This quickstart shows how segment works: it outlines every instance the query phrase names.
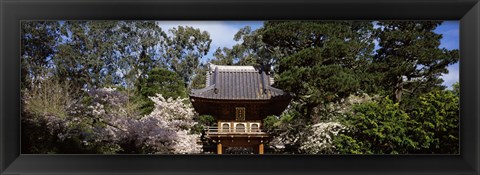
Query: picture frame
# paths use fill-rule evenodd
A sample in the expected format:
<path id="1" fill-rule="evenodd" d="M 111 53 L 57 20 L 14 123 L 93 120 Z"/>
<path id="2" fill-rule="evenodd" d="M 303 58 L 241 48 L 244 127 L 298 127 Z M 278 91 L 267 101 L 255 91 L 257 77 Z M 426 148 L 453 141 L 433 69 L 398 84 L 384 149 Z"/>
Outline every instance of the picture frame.
<path id="1" fill-rule="evenodd" d="M 130 0 L 40 0 L 36 1 L 24 0 L 5 0 L 0 2 L 1 47 L 0 76 L 0 174 L 7 174 L 473 174 L 480 174 L 480 119 L 480 82 L 480 60 L 480 4 L 478 0 L 356 0 L 220 0 L 142 0 L 138 1 Z M 461 84 L 460 123 L 460 155 L 260 155 L 93 155 L 25 155 L 20 153 L 20 24 L 21 20 L 460 20 L 460 80 Z"/>

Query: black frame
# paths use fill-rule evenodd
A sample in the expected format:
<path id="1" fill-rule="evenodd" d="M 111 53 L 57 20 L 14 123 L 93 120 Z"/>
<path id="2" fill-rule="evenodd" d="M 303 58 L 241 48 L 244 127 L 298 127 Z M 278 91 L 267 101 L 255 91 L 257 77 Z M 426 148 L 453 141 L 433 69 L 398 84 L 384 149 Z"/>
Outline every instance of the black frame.
<path id="1" fill-rule="evenodd" d="M 480 4 L 478 0 L 307 0 L 145 0 L 138 1 L 130 0 L 118 0 L 114 1 L 104 0 L 37 0 L 0 0 L 0 23 L 1 27 L 0 62 L 0 173 L 7 174 L 159 174 L 324 174 L 479 174 L 480 170 L 479 118 L 480 110 L 480 76 Z M 91 20 L 89 19 L 104 20 L 272 20 L 278 19 L 347 20 L 460 20 L 460 52 L 461 56 L 460 67 L 461 97 L 461 136 L 460 155 L 403 155 L 399 156 L 385 155 L 269 155 L 258 156 L 234 155 L 162 155 L 158 156 L 148 155 L 20 155 L 20 94 L 19 90 L 20 70 L 20 61 L 19 57 L 20 35 L 19 25 L 21 20 Z"/>

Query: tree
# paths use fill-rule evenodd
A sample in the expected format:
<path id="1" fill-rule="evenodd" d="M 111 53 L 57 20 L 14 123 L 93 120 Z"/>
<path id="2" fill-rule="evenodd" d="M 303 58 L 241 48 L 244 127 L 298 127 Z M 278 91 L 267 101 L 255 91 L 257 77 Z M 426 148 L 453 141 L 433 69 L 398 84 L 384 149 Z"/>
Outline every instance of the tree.
<path id="1" fill-rule="evenodd" d="M 178 28 L 174 28 L 169 30 L 171 35 L 167 38 L 165 48 L 165 58 L 168 60 L 169 66 L 172 70 L 180 75 L 185 83 L 185 88 L 190 83 L 195 70 L 196 70 L 200 63 L 200 58 L 208 53 L 210 46 L 211 41 L 209 33 L 205 31 L 191 27 L 178 26 Z"/>
<path id="2" fill-rule="evenodd" d="M 459 97 L 455 95 L 454 91 L 446 90 L 440 90 L 421 95 L 418 100 L 418 107 L 407 113 L 400 105 L 387 98 L 379 102 L 375 101 L 354 105 L 352 113 L 346 118 L 342 122 L 348 129 L 340 133 L 334 140 L 335 147 L 338 153 L 347 154 L 410 154 L 414 153 L 427 154 L 455 154 L 459 152 Z"/>
<path id="3" fill-rule="evenodd" d="M 139 136 L 138 140 L 143 140 L 144 145 L 142 149 L 150 150 L 154 153 L 172 153 L 177 154 L 200 153 L 202 149 L 200 145 L 197 144 L 197 140 L 201 135 L 191 133 L 191 128 L 197 123 L 192 120 L 195 118 L 195 113 L 190 104 L 183 102 L 188 99 L 184 99 L 178 98 L 175 100 L 171 98 L 165 99 L 162 95 L 158 94 L 158 95 L 150 99 L 155 103 L 155 107 L 154 111 L 140 120 L 140 125 L 130 130 L 138 134 L 130 135 L 134 138 Z"/>
<path id="4" fill-rule="evenodd" d="M 308 123 L 305 118 L 300 115 L 296 110 L 289 110 L 278 116 L 269 116 L 265 118 L 262 124 L 266 132 L 268 132 L 274 139 L 268 144 L 277 152 L 298 154 L 303 152 L 300 148 L 306 139 L 305 134 L 309 132 L 309 126 L 305 123 Z"/>
<path id="5" fill-rule="evenodd" d="M 412 127 L 413 122 L 410 118 L 408 114 L 403 111 L 398 104 L 387 98 L 386 98 L 378 102 L 369 102 L 353 106 L 353 114 L 342 122 L 347 126 L 348 129 L 340 133 L 334 140 L 336 150 L 341 154 L 406 154 L 418 144 L 409 135 L 413 128 Z"/>
<path id="6" fill-rule="evenodd" d="M 167 63 L 158 47 L 162 48 L 165 44 L 166 35 L 155 22 L 147 21 L 65 21 L 62 26 L 62 38 L 66 38 L 60 45 L 58 51 L 55 55 L 55 73 L 60 77 L 64 77 L 65 81 L 72 81 L 77 89 L 87 88 L 108 87 L 116 87 L 123 86 L 129 98 L 133 98 L 135 84 L 139 78 L 146 79 L 146 74 L 155 67 L 167 67 Z M 133 104 L 129 99 L 129 103 Z"/>
<path id="7" fill-rule="evenodd" d="M 214 59 L 210 62 L 214 64 L 225 65 L 250 65 L 260 67 L 265 71 L 271 73 L 275 70 L 270 69 L 275 65 L 276 58 L 278 58 L 278 48 L 267 48 L 266 44 L 262 40 L 262 34 L 263 28 L 252 31 L 250 26 L 245 26 L 247 27 L 242 28 L 234 35 L 233 39 L 239 43 L 235 45 L 231 48 L 217 48 L 214 54 Z"/>
<path id="8" fill-rule="evenodd" d="M 115 29 L 117 22 L 113 21 L 64 21 L 61 27 L 61 37 L 63 41 L 59 43 L 58 49 L 54 56 L 55 73 L 57 77 L 62 77 L 64 81 L 70 81 L 77 89 L 102 87 L 106 84 L 113 84 L 113 78 L 112 76 L 116 74 L 115 69 L 111 66 L 116 62 L 114 59 L 116 46 L 115 45 L 115 37 L 117 33 Z"/>
<path id="9" fill-rule="evenodd" d="M 284 57 L 279 58 L 277 68 L 276 85 L 282 89 L 293 94 L 293 100 L 302 103 L 305 109 L 301 109 L 303 115 L 308 118 L 312 112 L 313 108 L 319 105 L 337 101 L 359 91 L 361 78 L 360 75 L 361 65 L 370 55 L 373 48 L 371 35 L 373 27 L 370 22 L 324 22 L 276 21 L 265 23 L 265 28 L 262 34 L 263 40 L 267 45 L 268 48 L 280 47 Z"/>
<path id="10" fill-rule="evenodd" d="M 149 98 L 157 95 L 155 94 L 162 94 L 166 98 L 178 98 L 178 97 L 182 98 L 186 98 L 186 88 L 184 87 L 184 83 L 181 77 L 177 73 L 161 68 L 154 68 L 148 72 L 146 78 L 140 78 L 137 84 L 137 91 L 142 104 L 141 106 L 142 114 L 148 114 L 153 111 L 154 107 L 154 103 Z"/>
<path id="11" fill-rule="evenodd" d="M 235 65 L 234 63 L 235 57 L 234 59 L 234 54 L 232 50 L 226 47 L 220 48 L 220 47 L 216 49 L 214 53 L 214 58 L 208 61 L 211 63 L 217 65 Z"/>
<path id="12" fill-rule="evenodd" d="M 311 130 L 305 142 L 304 141 L 299 149 L 308 154 L 332 154 L 337 152 L 333 144 L 333 140 L 341 131 L 345 130 L 345 126 L 337 122 L 322 122 L 312 126 Z"/>
<path id="13" fill-rule="evenodd" d="M 184 103 L 185 99 L 178 98 L 174 99 L 170 98 L 166 99 L 160 94 L 150 97 L 154 104 L 155 108 L 150 114 L 143 116 L 139 116 L 133 117 L 128 115 L 124 109 L 128 98 L 125 93 L 112 88 L 103 88 L 89 91 L 92 97 L 91 102 L 84 111 L 87 116 L 91 116 L 94 122 L 84 127 L 86 128 L 93 127 L 92 139 L 86 140 L 87 143 L 94 144 L 98 142 L 110 144 L 116 153 L 167 154 L 199 153 L 201 150 L 201 146 L 196 144 L 196 140 L 200 136 L 195 134 L 191 134 L 191 128 L 196 124 L 193 120 L 195 114 L 192 107 L 188 104 Z"/>
<path id="14" fill-rule="evenodd" d="M 131 28 L 136 36 L 134 37 L 138 42 L 136 47 L 137 51 L 137 58 L 135 62 L 135 67 L 139 72 L 138 78 L 145 78 L 145 75 L 151 70 L 156 67 L 164 67 L 166 68 L 168 64 L 160 51 L 155 48 L 157 46 L 164 47 L 166 43 L 167 35 L 157 24 L 156 22 L 150 21 L 143 21 L 134 23 L 135 25 Z M 131 42 L 129 47 L 133 47 Z"/>
<path id="15" fill-rule="evenodd" d="M 215 126 L 217 123 L 216 124 L 216 120 L 213 116 L 209 115 L 198 115 L 193 119 L 196 123 L 192 128 L 192 133 L 197 134 L 203 134 L 206 128 L 211 126 Z M 205 139 L 203 136 L 202 139 L 203 140 L 205 141 Z"/>
<path id="16" fill-rule="evenodd" d="M 22 153 L 53 153 L 65 150 L 63 147 L 58 147 L 60 141 L 65 141 L 58 138 L 57 136 L 63 134 L 65 129 L 67 128 L 64 122 L 70 118 L 70 111 L 78 101 L 72 97 L 76 94 L 68 83 L 62 83 L 55 77 L 51 76 L 49 77 L 43 77 L 31 83 L 31 87 L 22 90 L 22 115 L 21 119 L 22 125 Z M 64 145 L 69 145 L 73 149 L 78 148 L 78 144 L 68 144 L 72 142 L 65 142 Z M 80 154 L 84 150 L 78 149 L 77 150 Z"/>
<path id="17" fill-rule="evenodd" d="M 52 68 L 53 58 L 56 51 L 57 43 L 61 40 L 60 35 L 60 25 L 58 22 L 48 21 L 28 21 L 30 22 L 22 21 L 21 24 L 21 72 L 22 88 L 30 87 L 31 83 L 37 83 L 43 76 L 47 75 Z"/>
<path id="18" fill-rule="evenodd" d="M 380 27 L 376 30 L 380 48 L 374 57 L 374 64 L 372 72 L 379 72 L 383 75 L 379 82 L 388 93 L 396 102 L 400 102 L 406 91 L 408 96 L 414 96 L 431 90 L 436 88 L 438 90 L 441 85 L 442 81 L 440 77 L 442 73 L 448 73 L 447 66 L 456 63 L 459 58 L 458 50 L 439 49 L 441 35 L 434 32 L 435 28 L 442 23 L 439 21 L 381 21 L 376 24 Z"/>
<path id="19" fill-rule="evenodd" d="M 453 88 L 452 91 L 457 97 L 460 97 L 460 84 L 461 83 L 457 82 L 453 84 L 452 87 Z"/>
<path id="20" fill-rule="evenodd" d="M 114 153 L 171 154 L 199 153 L 202 147 L 195 142 L 201 136 L 192 133 L 191 129 L 196 124 L 193 120 L 196 116 L 190 104 L 183 102 L 187 99 L 166 99 L 159 95 L 151 97 L 155 107 L 151 114 L 144 116 L 132 116 L 125 111 L 128 97 L 124 91 L 119 91 L 114 88 L 103 88 L 99 89 L 90 89 L 87 93 L 89 97 L 87 101 L 81 103 L 77 101 L 64 109 L 67 114 L 56 112 L 32 110 L 22 111 L 22 146 L 22 151 L 26 153 L 70 153 L 110 154 Z M 25 96 L 26 104 L 37 103 L 29 96 Z M 37 132 L 31 132 L 33 128 Z M 55 91 L 48 91 L 54 94 Z"/>
<path id="21" fill-rule="evenodd" d="M 415 153 L 434 154 L 459 154 L 459 96 L 455 95 L 455 91 L 445 90 L 443 91 L 434 91 L 420 96 L 419 101 L 420 101 L 419 106 L 412 111 L 410 115 L 415 122 L 415 129 L 411 132 L 414 136 L 415 140 L 419 142 L 418 149 L 411 151 Z"/>
<path id="22" fill-rule="evenodd" d="M 264 50 L 274 51 L 271 58 L 275 72 L 275 86 L 293 95 L 291 105 L 288 112 L 293 119 L 290 124 L 286 123 L 289 132 L 285 132 L 285 138 L 296 138 L 289 149 L 299 151 L 303 141 L 305 141 L 310 128 L 314 123 L 314 116 L 318 108 L 324 108 L 330 103 L 338 102 L 352 94 L 360 92 L 361 88 L 362 72 L 362 66 L 371 55 L 373 48 L 373 26 L 371 22 L 338 22 L 316 21 L 270 21 L 265 23 L 263 28 L 259 32 L 262 41 L 265 45 Z"/>
<path id="23" fill-rule="evenodd" d="M 206 84 L 206 75 L 208 70 L 208 66 L 202 63 L 200 63 L 199 67 L 195 70 L 195 74 L 190 85 L 190 89 L 198 89 L 205 88 Z"/>
<path id="24" fill-rule="evenodd" d="M 459 83 L 453 85 L 453 90 L 444 90 L 440 76 L 448 71 L 447 66 L 458 62 L 458 51 L 439 48 L 441 35 L 433 33 L 440 22 L 404 21 L 380 21 L 376 29 L 371 21 L 267 21 L 261 29 L 253 30 L 248 26 L 239 30 L 233 37 L 238 43 L 231 48 L 218 48 L 211 63 L 231 65 L 253 65 L 275 77 L 275 85 L 293 95 L 293 99 L 287 110 L 281 116 L 270 116 L 264 122 L 264 128 L 276 138 L 271 142 L 284 144 L 284 148 L 275 149 L 293 153 L 390 153 L 458 153 L 458 104 L 460 92 Z M 205 75 L 209 69 L 200 60 L 210 49 L 211 40 L 208 33 L 192 27 L 180 26 L 164 32 L 157 23 L 149 21 L 80 21 L 36 22 L 22 22 L 21 50 L 22 82 L 22 145 L 29 145 L 21 150 L 31 153 L 183 153 L 201 151 L 195 143 L 203 126 L 213 125 L 211 116 L 196 116 L 188 102 L 177 98 L 186 98 L 188 89 L 205 87 Z M 387 96 L 388 99 L 351 103 L 351 99 L 362 99 L 365 93 L 375 96 Z M 380 48 L 373 54 L 374 39 L 378 40 Z M 38 131 L 30 136 L 32 130 Z"/>
<path id="25" fill-rule="evenodd" d="M 302 117 L 301 114 L 290 108 L 279 117 L 274 116 L 270 116 L 265 119 L 263 125 L 267 132 L 269 132 L 274 138 L 270 145 L 278 152 L 304 153 L 311 154 L 332 154 L 337 153 L 334 140 L 340 132 L 348 131 L 344 122 L 353 110 L 353 106 L 367 102 L 371 102 L 378 97 L 371 97 L 366 94 L 361 95 L 351 95 L 340 102 L 336 103 L 330 103 L 322 108 L 315 107 L 311 117 L 312 125 L 306 125 L 306 117 Z M 287 149 L 276 148 L 277 145 L 283 145 Z"/>

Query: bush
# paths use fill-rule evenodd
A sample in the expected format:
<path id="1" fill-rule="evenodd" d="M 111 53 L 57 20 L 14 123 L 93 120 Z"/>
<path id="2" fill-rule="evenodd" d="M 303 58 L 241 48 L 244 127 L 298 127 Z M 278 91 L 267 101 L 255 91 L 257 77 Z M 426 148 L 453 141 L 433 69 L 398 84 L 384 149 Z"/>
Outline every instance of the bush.
<path id="1" fill-rule="evenodd" d="M 191 134 L 191 129 L 196 123 L 192 121 L 195 116 L 192 106 L 183 102 L 187 99 L 166 99 L 159 95 L 151 98 L 155 107 L 152 113 L 146 116 L 142 116 L 137 112 L 128 110 L 129 102 L 128 95 L 124 92 L 111 88 L 89 89 L 82 103 L 77 101 L 61 112 L 43 112 L 29 111 L 33 108 L 27 105 L 22 112 L 22 153 L 67 153 L 71 154 L 94 153 L 112 154 L 117 153 L 135 153 L 154 154 L 161 153 L 165 154 L 176 153 L 180 154 L 189 153 L 197 153 L 201 152 L 201 146 L 196 144 L 199 135 Z M 32 104 L 32 99 L 40 98 L 44 94 L 40 93 L 35 96 L 25 93 L 24 98 L 26 104 Z"/>
<path id="2" fill-rule="evenodd" d="M 430 154 L 455 154 L 459 152 L 459 97 L 455 91 L 445 90 L 437 90 L 421 95 L 418 100 L 418 105 L 411 109 L 411 112 L 407 113 L 401 108 L 398 103 L 394 103 L 387 98 L 378 102 L 371 102 L 355 105 L 353 107 L 353 113 L 342 122 L 348 127 L 348 130 L 340 133 L 334 140 L 335 147 L 338 152 L 344 154 L 409 154 L 413 153 Z"/>
<path id="3" fill-rule="evenodd" d="M 414 152 L 417 153 L 446 154 L 455 154 L 459 153 L 459 96 L 453 91 L 445 90 L 447 91 L 434 91 L 421 96 L 419 105 L 411 114 L 413 120 L 415 120 L 415 126 L 412 132 L 415 140 L 420 143 Z"/>
<path id="4" fill-rule="evenodd" d="M 28 89 L 24 89 L 22 97 L 23 97 L 23 107 L 25 111 L 29 111 L 32 115 L 30 116 L 45 115 L 52 115 L 58 117 L 63 118 L 67 117 L 68 113 L 67 109 L 71 108 L 75 101 L 72 96 L 75 92 L 71 91 L 72 88 L 68 82 L 61 82 L 57 79 L 52 77 L 45 77 L 45 79 L 41 81 L 37 84 L 33 85 Z"/>
<path id="5" fill-rule="evenodd" d="M 408 115 L 400 108 L 398 103 L 393 103 L 393 101 L 387 98 L 386 98 L 378 102 L 369 102 L 353 106 L 353 113 L 343 121 L 349 130 L 340 133 L 334 140 L 334 144 L 338 152 L 342 154 L 406 154 L 412 148 L 416 146 L 416 144 L 408 135 L 413 128 L 412 121 Z"/>
<path id="6" fill-rule="evenodd" d="M 218 124 L 216 124 L 216 120 L 213 116 L 209 115 L 200 115 L 196 117 L 195 116 L 194 121 L 195 121 L 198 123 L 194 125 L 192 129 L 192 133 L 197 134 L 202 134 L 202 133 L 206 127 L 210 126 L 214 126 Z"/>
<path id="7" fill-rule="evenodd" d="M 300 150 L 308 154 L 331 154 L 336 153 L 335 147 L 333 144 L 333 140 L 338 134 L 340 132 L 346 130 L 345 126 L 337 122 L 324 122 L 313 125 L 310 130 L 307 134 L 308 135 L 305 141 L 301 144 Z"/>

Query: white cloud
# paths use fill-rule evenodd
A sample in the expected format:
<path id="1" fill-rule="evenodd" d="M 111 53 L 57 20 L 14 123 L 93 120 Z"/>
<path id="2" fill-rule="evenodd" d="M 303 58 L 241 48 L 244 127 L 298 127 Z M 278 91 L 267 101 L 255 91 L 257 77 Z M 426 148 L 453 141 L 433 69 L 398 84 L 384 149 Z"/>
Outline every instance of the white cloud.
<path id="1" fill-rule="evenodd" d="M 217 48 L 221 48 L 226 47 L 230 48 L 237 43 L 233 38 L 234 36 L 242 26 L 238 26 L 232 25 L 232 21 L 228 22 L 218 21 L 157 21 L 157 23 L 164 31 L 168 31 L 169 29 L 176 28 L 179 26 L 189 26 L 200 29 L 200 30 L 209 32 L 212 41 L 209 52 L 206 56 L 202 57 L 202 61 L 207 61 L 205 60 L 213 58 L 213 54 Z"/>
<path id="2" fill-rule="evenodd" d="M 447 74 L 443 74 L 442 76 L 443 81 L 444 79 L 443 85 L 444 85 L 451 89 L 452 85 L 457 82 L 459 82 L 459 63 L 457 63 L 448 67 L 449 73 Z"/>
<path id="3" fill-rule="evenodd" d="M 233 39 L 234 34 L 238 33 L 239 28 L 227 24 L 221 21 L 159 21 L 158 23 L 161 28 L 165 31 L 167 31 L 172 28 L 180 26 L 190 26 L 196 28 L 198 28 L 203 31 L 207 31 L 209 33 L 212 40 L 211 47 L 214 51 L 218 47 L 230 47 L 237 43 Z"/>

